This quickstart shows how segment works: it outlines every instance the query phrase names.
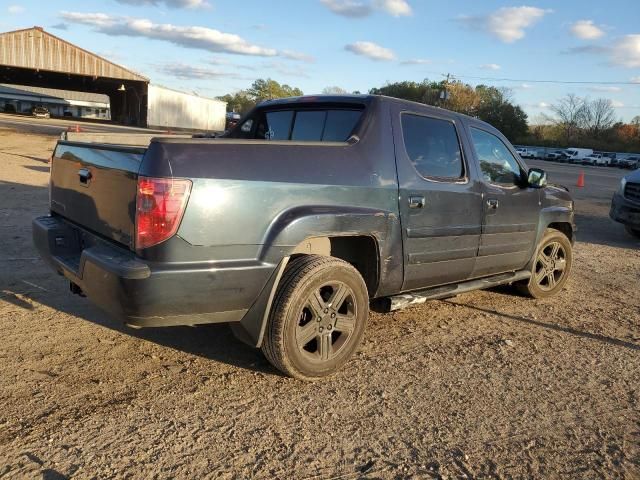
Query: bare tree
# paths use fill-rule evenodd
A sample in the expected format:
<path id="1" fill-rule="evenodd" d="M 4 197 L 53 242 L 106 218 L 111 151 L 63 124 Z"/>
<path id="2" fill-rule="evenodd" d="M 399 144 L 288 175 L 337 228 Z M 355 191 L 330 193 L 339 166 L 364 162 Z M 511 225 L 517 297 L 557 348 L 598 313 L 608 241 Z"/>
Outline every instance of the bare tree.
<path id="1" fill-rule="evenodd" d="M 550 109 L 556 115 L 549 118 L 553 123 L 562 129 L 564 137 L 568 142 L 573 139 L 584 124 L 585 117 L 586 103 L 585 99 L 572 94 L 568 94 L 560 100 L 557 104 L 551 105 Z"/>
<path id="2" fill-rule="evenodd" d="M 603 98 L 601 98 L 591 101 L 585 101 L 584 105 L 583 122 L 584 127 L 588 134 L 597 139 L 602 133 L 604 131 L 612 127 L 616 120 L 615 115 L 615 110 L 611 100 Z"/>

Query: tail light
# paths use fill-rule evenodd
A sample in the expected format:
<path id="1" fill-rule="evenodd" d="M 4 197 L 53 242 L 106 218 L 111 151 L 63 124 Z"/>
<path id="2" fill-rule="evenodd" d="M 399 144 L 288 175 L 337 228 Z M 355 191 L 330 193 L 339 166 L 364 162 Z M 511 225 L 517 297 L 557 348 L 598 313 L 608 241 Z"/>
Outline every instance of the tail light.
<path id="1" fill-rule="evenodd" d="M 153 178 L 139 176 L 137 185 L 136 208 L 136 234 L 135 245 L 136 249 L 143 249 L 160 243 L 172 237 L 177 231 L 186 207 L 192 184 L 190 180 L 166 178 Z"/>

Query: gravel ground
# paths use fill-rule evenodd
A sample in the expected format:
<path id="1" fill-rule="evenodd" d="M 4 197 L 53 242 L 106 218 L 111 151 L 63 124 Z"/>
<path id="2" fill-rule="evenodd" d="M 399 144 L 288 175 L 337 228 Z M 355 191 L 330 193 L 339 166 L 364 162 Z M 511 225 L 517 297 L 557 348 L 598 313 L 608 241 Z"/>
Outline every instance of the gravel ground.
<path id="1" fill-rule="evenodd" d="M 579 192 L 577 204 L 581 240 L 575 246 L 574 272 L 566 290 L 554 299 L 536 301 L 516 296 L 506 288 L 469 294 L 387 315 L 372 314 L 364 345 L 347 367 L 329 380 L 308 384 L 282 377 L 254 350 L 236 341 L 227 326 L 134 330 L 118 325 L 86 301 L 69 293 L 67 283 L 39 261 L 30 239 L 30 220 L 47 210 L 48 163 L 56 138 L 0 131 L 0 366 L 0 478 L 257 478 L 264 479 L 541 478 L 640 478 L 640 244 L 607 218 L 608 201 L 617 181 L 590 197 L 589 185 Z"/>

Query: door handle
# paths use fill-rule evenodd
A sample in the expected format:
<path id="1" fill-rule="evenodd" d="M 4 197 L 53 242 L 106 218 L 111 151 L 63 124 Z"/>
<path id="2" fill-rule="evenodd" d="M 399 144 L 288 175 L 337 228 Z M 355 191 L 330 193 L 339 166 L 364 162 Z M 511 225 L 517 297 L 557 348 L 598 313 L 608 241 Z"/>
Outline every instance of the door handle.
<path id="1" fill-rule="evenodd" d="M 499 201 L 496 199 L 488 199 L 487 202 L 487 207 L 492 210 L 493 210 L 497 209 L 499 205 Z"/>
<path id="2" fill-rule="evenodd" d="M 425 205 L 425 200 L 424 196 L 409 196 L 408 200 L 409 204 L 409 208 L 415 209 L 419 208 L 423 208 Z"/>
<path id="3" fill-rule="evenodd" d="M 78 172 L 80 183 L 86 185 L 88 184 L 92 176 L 91 172 L 89 169 L 85 168 L 81 168 Z"/>

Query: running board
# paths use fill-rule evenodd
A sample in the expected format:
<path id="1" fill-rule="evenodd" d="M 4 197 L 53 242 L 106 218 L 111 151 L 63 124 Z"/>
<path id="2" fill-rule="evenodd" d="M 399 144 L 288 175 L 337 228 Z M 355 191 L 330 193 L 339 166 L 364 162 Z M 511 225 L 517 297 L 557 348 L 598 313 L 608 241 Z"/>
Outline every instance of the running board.
<path id="1" fill-rule="evenodd" d="M 531 276 L 531 271 L 521 270 L 519 271 L 496 275 L 480 279 L 467 281 L 457 284 L 450 285 L 401 294 L 389 297 L 382 301 L 386 304 L 383 308 L 388 312 L 394 311 L 405 308 L 409 306 L 423 303 L 429 300 L 441 299 L 476 290 L 489 288 L 505 284 L 509 284 L 517 281 L 529 279 Z"/>

